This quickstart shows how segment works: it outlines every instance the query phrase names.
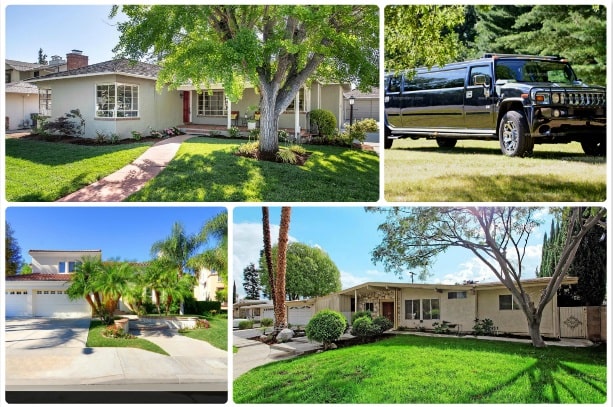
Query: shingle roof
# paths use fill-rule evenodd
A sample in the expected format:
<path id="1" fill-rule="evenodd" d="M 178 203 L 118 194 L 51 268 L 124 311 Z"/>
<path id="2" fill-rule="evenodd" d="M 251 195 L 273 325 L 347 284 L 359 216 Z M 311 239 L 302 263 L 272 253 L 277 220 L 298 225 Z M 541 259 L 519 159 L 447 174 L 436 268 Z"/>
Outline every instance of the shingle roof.
<path id="1" fill-rule="evenodd" d="M 343 97 L 348 98 L 352 96 L 357 99 L 368 98 L 378 98 L 379 96 L 379 88 L 377 87 L 372 87 L 369 92 L 362 92 L 357 89 L 355 89 L 349 92 L 344 92 Z"/>
<path id="2" fill-rule="evenodd" d="M 26 71 L 33 70 L 41 68 L 46 68 L 49 66 L 36 63 L 31 63 L 13 60 L 10 60 L 6 59 L 5 62 L 6 64 L 11 66 L 11 68 L 16 70 L 19 71 Z"/>
<path id="3" fill-rule="evenodd" d="M 56 79 L 76 76 L 97 75 L 113 73 L 134 76 L 146 77 L 154 80 L 157 79 L 157 75 L 161 68 L 156 65 L 135 61 L 131 61 L 126 59 L 120 59 L 103 62 L 67 71 L 54 73 L 36 78 L 29 79 L 30 82 L 34 82 L 51 79 Z"/>
<path id="4" fill-rule="evenodd" d="M 22 81 L 14 82 L 6 84 L 5 92 L 8 93 L 33 94 L 38 94 L 38 86 Z"/>
<path id="5" fill-rule="evenodd" d="M 36 273 L 34 274 L 17 275 L 9 276 L 5 277 L 6 281 L 71 281 L 71 274 L 46 274 Z"/>

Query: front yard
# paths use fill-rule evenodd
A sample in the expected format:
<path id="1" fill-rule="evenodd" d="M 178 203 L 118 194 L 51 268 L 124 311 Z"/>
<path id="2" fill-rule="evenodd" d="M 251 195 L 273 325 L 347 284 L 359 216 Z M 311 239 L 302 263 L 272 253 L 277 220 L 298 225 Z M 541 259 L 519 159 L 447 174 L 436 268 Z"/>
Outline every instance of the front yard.
<path id="1" fill-rule="evenodd" d="M 6 167 L 5 171 L 6 189 L 6 200 L 11 201 L 54 201 L 98 180 L 130 163 L 144 152 L 152 143 L 123 144 L 98 146 L 88 146 L 50 142 L 13 139 L 6 139 Z"/>
<path id="2" fill-rule="evenodd" d="M 543 349 L 536 349 L 527 344 L 459 338 L 440 338 L 399 335 L 394 337 L 366 345 L 353 346 L 278 362 L 258 367 L 239 377 L 234 383 L 234 402 L 239 403 L 322 403 L 368 403 L 375 404 L 398 403 L 410 404 L 459 403 L 536 403 L 604 403 L 607 398 L 607 370 L 606 349 L 604 345 L 594 348 L 566 348 L 553 346 Z"/>
<path id="3" fill-rule="evenodd" d="M 92 320 L 90 324 L 90 328 L 87 341 L 86 346 L 91 347 L 128 347 L 141 349 L 165 355 L 169 354 L 157 345 L 147 340 L 139 338 L 134 338 L 130 339 L 124 338 L 109 338 L 104 336 L 103 333 L 107 325 L 103 321 Z"/>
<path id="4" fill-rule="evenodd" d="M 230 153 L 243 141 L 205 138 L 194 138 L 183 143 L 174 159 L 164 171 L 152 180 L 141 190 L 127 199 L 133 202 L 147 201 L 156 202 L 192 202 L 197 201 L 219 202 L 236 201 L 293 202 L 373 202 L 379 200 L 379 158 L 375 153 L 328 146 L 304 145 L 312 154 L 304 166 L 298 166 L 261 161 L 236 156 Z"/>
<path id="5" fill-rule="evenodd" d="M 189 329 L 178 331 L 183 335 L 195 339 L 204 341 L 209 343 L 217 348 L 227 351 L 228 349 L 228 338 L 227 331 L 228 321 L 226 316 L 207 316 L 206 318 L 210 324 L 210 328 L 202 329 L 195 329 L 191 330 Z"/>

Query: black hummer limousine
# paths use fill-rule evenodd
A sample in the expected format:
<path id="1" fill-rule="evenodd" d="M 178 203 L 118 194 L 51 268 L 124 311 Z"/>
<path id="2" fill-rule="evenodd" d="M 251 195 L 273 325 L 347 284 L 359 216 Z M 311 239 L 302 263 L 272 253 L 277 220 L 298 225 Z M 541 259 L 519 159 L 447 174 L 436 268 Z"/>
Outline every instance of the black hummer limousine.
<path id="1" fill-rule="evenodd" d="M 435 138 L 440 147 L 450 148 L 455 146 L 458 139 L 474 139 L 499 140 L 502 152 L 509 156 L 525 156 L 531 153 L 535 143 L 567 143 L 573 141 L 580 142 L 585 153 L 591 155 L 606 155 L 606 89 L 600 86 L 587 86 L 578 79 L 567 60 L 557 57 L 497 54 L 486 54 L 483 58 L 466 62 L 449 64 L 441 68 L 418 69 L 411 79 L 403 74 L 387 74 L 385 78 L 385 148 L 391 148 L 394 138 Z"/>

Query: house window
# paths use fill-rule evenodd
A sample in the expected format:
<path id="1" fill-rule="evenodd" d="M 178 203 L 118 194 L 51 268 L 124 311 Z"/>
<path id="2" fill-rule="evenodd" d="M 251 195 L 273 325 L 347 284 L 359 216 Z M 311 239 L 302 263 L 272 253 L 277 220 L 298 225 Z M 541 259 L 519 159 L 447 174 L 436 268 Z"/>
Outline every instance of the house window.
<path id="1" fill-rule="evenodd" d="M 226 99 L 225 95 L 223 91 L 214 91 L 210 92 L 205 92 L 198 94 L 197 101 L 197 114 L 205 116 L 223 116 L 227 115 L 227 106 Z"/>
<path id="2" fill-rule="evenodd" d="M 367 311 L 374 312 L 374 303 L 365 303 L 364 306 L 364 310 Z"/>
<path id="3" fill-rule="evenodd" d="M 5 74 L 5 83 L 10 83 L 11 81 L 11 71 L 6 71 Z"/>
<path id="4" fill-rule="evenodd" d="M 300 88 L 299 93 L 298 91 L 299 109 L 301 111 L 305 111 L 305 109 L 304 88 Z M 295 97 L 294 97 L 288 106 L 286 110 L 286 112 L 294 112 L 295 110 Z"/>
<path id="5" fill-rule="evenodd" d="M 515 300 L 512 295 L 499 295 L 499 310 L 519 310 L 520 308 L 516 301 Z"/>
<path id="6" fill-rule="evenodd" d="M 261 314 L 261 309 L 259 308 L 255 308 L 253 311 L 253 316 L 258 316 L 258 318 Z"/>
<path id="7" fill-rule="evenodd" d="M 351 298 L 350 301 L 350 312 L 352 312 L 352 313 L 356 311 L 355 304 L 355 298 Z"/>
<path id="8" fill-rule="evenodd" d="M 52 89 L 39 89 L 39 112 L 41 115 L 50 116 L 52 112 Z"/>
<path id="9" fill-rule="evenodd" d="M 465 291 L 459 291 L 457 292 L 448 292 L 448 299 L 463 299 L 467 298 L 467 292 Z"/>
<path id="10" fill-rule="evenodd" d="M 63 274 L 64 273 L 72 273 L 75 271 L 76 267 L 81 262 L 72 261 L 68 261 L 70 262 L 59 262 L 58 265 L 59 273 Z"/>
<path id="11" fill-rule="evenodd" d="M 420 306 L 420 300 L 405 300 L 405 319 L 410 320 L 417 320 L 421 319 Z"/>
<path id="12" fill-rule="evenodd" d="M 139 89 L 138 85 L 119 84 L 103 84 L 96 86 L 96 117 L 109 118 L 118 118 L 139 117 Z"/>
<path id="13" fill-rule="evenodd" d="M 423 320 L 427 320 L 440 319 L 440 308 L 438 299 L 422 299 L 423 305 Z"/>
<path id="14" fill-rule="evenodd" d="M 59 262 L 58 266 L 59 272 L 60 274 L 66 273 L 66 263 L 64 262 Z"/>

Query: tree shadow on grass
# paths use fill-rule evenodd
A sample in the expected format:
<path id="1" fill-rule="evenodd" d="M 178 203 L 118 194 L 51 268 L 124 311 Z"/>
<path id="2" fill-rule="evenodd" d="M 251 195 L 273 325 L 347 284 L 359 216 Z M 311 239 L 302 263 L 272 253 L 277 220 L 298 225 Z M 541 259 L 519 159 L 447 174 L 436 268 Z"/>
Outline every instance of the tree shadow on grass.
<path id="1" fill-rule="evenodd" d="M 128 198 L 129 201 L 175 201 L 192 202 L 207 201 L 211 202 L 278 201 L 302 202 L 309 201 L 378 201 L 379 160 L 371 154 L 342 149 L 329 150 L 318 147 L 307 146 L 307 150 L 314 152 L 304 166 L 298 166 L 256 160 L 233 155 L 231 146 L 236 146 L 236 142 L 197 139 L 188 143 L 204 143 L 229 145 L 229 147 L 202 154 L 188 153 L 181 153 L 155 178 L 140 191 Z"/>
<path id="2" fill-rule="evenodd" d="M 86 180 L 89 174 L 85 173 L 81 173 L 75 177 L 66 185 L 65 185 L 58 190 L 46 191 L 42 192 L 42 191 L 29 192 L 21 195 L 13 196 L 7 196 L 7 201 L 18 202 L 51 202 L 74 192 L 89 184 Z M 7 195 L 10 193 L 7 190 Z"/>

